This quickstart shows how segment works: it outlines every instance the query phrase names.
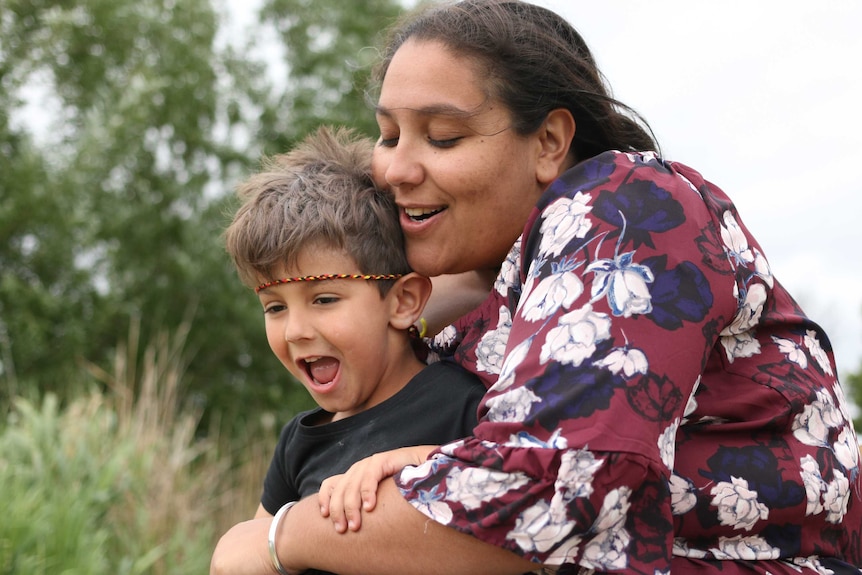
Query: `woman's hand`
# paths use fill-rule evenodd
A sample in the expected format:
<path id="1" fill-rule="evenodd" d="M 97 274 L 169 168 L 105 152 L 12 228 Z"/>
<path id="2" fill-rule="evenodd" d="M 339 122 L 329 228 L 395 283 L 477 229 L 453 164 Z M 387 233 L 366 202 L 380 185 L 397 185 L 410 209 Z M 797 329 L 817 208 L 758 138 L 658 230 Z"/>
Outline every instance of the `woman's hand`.
<path id="1" fill-rule="evenodd" d="M 361 526 L 361 512 L 373 510 L 376 505 L 377 491 L 379 482 L 409 465 L 420 465 L 437 446 L 414 446 L 378 453 L 356 462 L 343 474 L 333 476 L 323 481 L 318 496 L 318 500 L 322 516 L 330 518 L 337 532 L 358 531 Z"/>

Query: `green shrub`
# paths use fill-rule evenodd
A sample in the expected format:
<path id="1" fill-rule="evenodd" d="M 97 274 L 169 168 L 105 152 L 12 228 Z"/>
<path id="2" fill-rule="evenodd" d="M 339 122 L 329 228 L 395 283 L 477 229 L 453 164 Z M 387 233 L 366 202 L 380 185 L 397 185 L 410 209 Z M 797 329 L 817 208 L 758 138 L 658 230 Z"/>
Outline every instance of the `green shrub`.
<path id="1" fill-rule="evenodd" d="M 62 573 L 87 575 L 206 573 L 216 538 L 230 525 L 253 514 L 263 472 L 273 442 L 244 440 L 242 449 L 197 436 L 199 411 L 183 407 L 177 395 L 183 368 L 180 336 L 173 342 L 164 336 L 147 349 L 139 370 L 131 359 L 137 354 L 118 349 L 113 374 L 91 370 L 100 384 L 90 386 L 97 390 L 63 404 L 53 394 L 36 401 L 17 398 L 0 430 L 0 574 Z"/>

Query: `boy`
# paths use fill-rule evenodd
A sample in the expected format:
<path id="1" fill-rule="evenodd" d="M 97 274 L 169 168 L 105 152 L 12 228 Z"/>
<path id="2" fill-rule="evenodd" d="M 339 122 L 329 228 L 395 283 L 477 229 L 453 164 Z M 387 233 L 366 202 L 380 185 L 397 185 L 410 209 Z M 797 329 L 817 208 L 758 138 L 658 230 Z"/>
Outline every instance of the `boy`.
<path id="1" fill-rule="evenodd" d="M 237 191 L 243 202 L 226 232 L 226 244 L 243 282 L 256 289 L 264 310 L 267 339 L 272 350 L 289 372 L 305 386 L 320 407 L 300 414 L 284 426 L 264 483 L 264 492 L 255 518 L 274 515 L 287 503 L 317 492 L 323 479 L 346 471 L 354 462 L 378 452 L 408 446 L 441 444 L 469 435 L 476 423 L 477 405 L 485 391 L 478 379 L 455 365 L 445 363 L 423 364 L 413 350 L 418 341 L 414 327 L 432 290 L 430 280 L 411 271 L 405 256 L 396 206 L 390 194 L 377 190 L 370 179 L 371 140 L 355 137 L 349 130 L 319 129 L 290 152 L 265 161 L 263 172 L 251 176 Z"/>

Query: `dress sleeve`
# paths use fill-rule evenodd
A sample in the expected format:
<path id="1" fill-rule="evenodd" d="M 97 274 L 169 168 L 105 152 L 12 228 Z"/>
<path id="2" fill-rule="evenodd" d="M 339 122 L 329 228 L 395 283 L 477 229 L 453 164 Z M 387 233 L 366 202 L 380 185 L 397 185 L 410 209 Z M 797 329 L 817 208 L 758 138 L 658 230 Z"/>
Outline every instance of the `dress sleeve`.
<path id="1" fill-rule="evenodd" d="M 721 327 L 732 319 L 737 308 L 733 292 L 734 276 L 721 245 L 719 229 L 697 186 L 666 163 L 650 155 L 607 153 L 574 166 L 547 190 L 522 234 L 518 265 L 504 266 L 496 291 L 508 293 L 507 317 L 484 335 L 478 346 L 504 345 L 505 353 L 497 380 L 488 391 L 474 436 L 442 448 L 422 466 L 405 469 L 397 479 L 407 500 L 432 519 L 546 565 L 576 564 L 599 571 L 622 569 L 650 573 L 669 569 L 674 534 L 668 483 L 673 466 L 675 434 Z"/>

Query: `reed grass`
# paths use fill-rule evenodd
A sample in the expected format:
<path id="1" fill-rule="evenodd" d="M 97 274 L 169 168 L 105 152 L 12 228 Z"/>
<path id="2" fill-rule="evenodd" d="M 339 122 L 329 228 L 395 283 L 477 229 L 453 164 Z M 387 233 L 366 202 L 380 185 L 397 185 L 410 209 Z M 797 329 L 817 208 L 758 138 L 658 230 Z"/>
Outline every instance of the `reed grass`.
<path id="1" fill-rule="evenodd" d="M 270 431 L 254 421 L 244 438 L 221 438 L 214 428 L 202 436 L 198 428 L 201 412 L 180 392 L 185 365 L 183 346 L 187 330 L 160 336 L 146 346 L 138 364 L 139 331 L 133 323 L 127 342 L 117 348 L 111 373 L 90 364 L 88 392 L 65 402 L 50 394 L 38 399 L 15 398 L 0 432 L 0 574 L 64 573 L 69 574 L 182 574 L 207 572 L 212 550 L 220 534 L 236 522 L 250 517 L 256 509 L 262 480 L 274 441 Z"/>

